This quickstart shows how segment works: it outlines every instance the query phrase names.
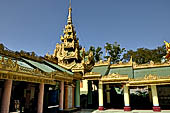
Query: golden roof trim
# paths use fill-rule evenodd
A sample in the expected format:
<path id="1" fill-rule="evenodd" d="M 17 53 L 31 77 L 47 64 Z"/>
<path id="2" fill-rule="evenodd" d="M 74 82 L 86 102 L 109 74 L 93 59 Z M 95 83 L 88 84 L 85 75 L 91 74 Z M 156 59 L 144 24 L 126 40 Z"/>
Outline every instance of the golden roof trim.
<path id="1" fill-rule="evenodd" d="M 114 68 L 117 67 L 115 68 L 122 67 L 130 67 L 131 66 L 132 67 L 133 66 L 132 57 L 131 57 L 130 61 L 125 63 L 121 61 L 119 63 L 115 64 L 111 64 L 110 68 Z"/>
<path id="2" fill-rule="evenodd" d="M 170 63 L 165 63 L 161 64 L 143 64 L 137 65 L 133 65 L 133 69 L 137 69 L 146 68 L 152 68 L 161 67 L 165 67 L 170 66 Z"/>
<path id="3" fill-rule="evenodd" d="M 114 68 L 123 67 L 132 67 L 132 64 L 126 63 L 122 63 L 124 64 L 111 64 L 110 68 Z"/>
<path id="4" fill-rule="evenodd" d="M 151 75 L 145 75 L 145 77 L 144 78 L 130 79 L 129 79 L 128 83 L 129 85 L 144 84 L 155 84 L 160 83 L 164 83 L 168 82 L 166 83 L 170 82 L 170 76 L 161 76 L 153 75 L 149 74 Z"/>
<path id="5" fill-rule="evenodd" d="M 11 58 L 6 59 L 5 60 L 3 56 L 1 60 L 0 58 L 0 71 L 1 69 L 0 73 L 10 73 L 8 72 L 15 74 L 17 73 L 19 76 L 19 74 L 23 75 L 21 74 L 25 75 L 23 74 L 35 76 L 39 75 L 37 76 L 39 77 L 43 77 L 45 79 L 62 80 L 60 79 L 65 80 L 73 80 L 73 76 L 68 74 L 65 71 L 64 73 L 59 71 L 55 71 L 50 73 L 46 72 L 43 72 L 38 69 L 33 69 L 21 66 L 17 64 L 17 61 L 15 62 L 10 59 Z"/>
<path id="6" fill-rule="evenodd" d="M 95 67 L 100 66 L 110 65 L 110 59 L 109 57 L 107 61 L 100 60 L 99 62 L 96 62 L 94 66 L 97 66 Z"/>
<path id="7" fill-rule="evenodd" d="M 70 69 L 76 65 L 76 62 L 73 62 L 69 64 L 61 63 L 59 61 L 58 65 L 66 69 Z"/>
<path id="8" fill-rule="evenodd" d="M 55 85 L 57 83 L 54 81 L 55 80 L 49 77 L 48 78 L 43 76 L 38 76 L 32 75 L 28 73 L 23 73 L 19 72 L 21 73 L 16 72 L 18 73 L 6 70 L 1 70 L 0 73 L 0 79 L 8 79 L 20 81 L 23 81 L 37 83 L 42 83 Z"/>
<path id="9" fill-rule="evenodd" d="M 0 44 L 0 54 L 2 54 L 2 55 L 11 57 L 16 58 L 22 58 L 23 57 L 33 60 L 40 62 L 42 62 L 42 60 L 43 58 L 39 56 L 38 56 L 33 52 L 26 52 L 22 50 L 19 52 L 18 51 L 14 52 L 15 51 L 10 50 L 2 44 Z"/>
<path id="10" fill-rule="evenodd" d="M 84 74 L 86 75 L 85 76 L 98 75 L 102 75 L 100 73 L 96 72 L 88 72 Z"/>
<path id="11" fill-rule="evenodd" d="M 101 81 L 128 81 L 129 80 L 128 75 L 122 75 L 114 73 L 104 76 L 102 76 Z"/>

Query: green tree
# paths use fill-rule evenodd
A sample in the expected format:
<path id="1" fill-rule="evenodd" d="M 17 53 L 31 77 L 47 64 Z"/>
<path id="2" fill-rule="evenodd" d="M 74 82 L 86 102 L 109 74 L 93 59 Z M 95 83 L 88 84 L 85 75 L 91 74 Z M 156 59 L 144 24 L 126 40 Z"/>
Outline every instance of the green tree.
<path id="1" fill-rule="evenodd" d="M 107 55 L 103 57 L 107 59 L 110 57 L 111 59 L 110 58 L 111 62 L 111 63 L 115 63 L 120 61 L 121 59 L 120 58 L 121 54 L 125 51 L 125 48 L 121 48 L 119 44 L 116 42 L 112 43 L 114 44 L 106 43 L 107 44 L 103 47 L 106 49 L 106 53 Z"/>
<path id="2" fill-rule="evenodd" d="M 103 59 L 101 58 L 103 57 L 101 57 L 103 53 L 102 50 L 102 48 L 101 47 L 97 47 L 96 50 L 94 46 L 90 46 L 89 51 L 86 52 L 86 54 L 87 56 L 90 52 L 91 50 L 93 53 L 93 54 L 95 62 L 97 62 Z"/>
<path id="3" fill-rule="evenodd" d="M 166 50 L 165 45 L 161 46 L 160 46 L 155 49 L 139 48 L 138 47 L 137 51 L 130 50 L 126 52 L 123 56 L 123 60 L 126 62 L 128 62 L 130 59 L 132 55 L 132 57 L 134 62 L 138 63 L 136 64 L 141 64 L 148 63 L 152 60 L 153 61 L 156 63 L 160 63 L 162 59 L 162 57 L 166 55 Z"/>

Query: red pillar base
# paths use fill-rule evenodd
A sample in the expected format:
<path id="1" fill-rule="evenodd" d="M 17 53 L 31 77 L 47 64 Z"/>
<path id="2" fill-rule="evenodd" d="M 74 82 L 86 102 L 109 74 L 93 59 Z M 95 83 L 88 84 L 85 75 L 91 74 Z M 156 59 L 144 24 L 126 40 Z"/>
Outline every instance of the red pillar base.
<path id="1" fill-rule="evenodd" d="M 124 111 L 131 111 L 131 107 L 129 106 L 125 106 L 124 109 Z"/>
<path id="2" fill-rule="evenodd" d="M 99 110 L 104 110 L 104 107 L 103 106 L 99 106 L 98 109 Z"/>
<path id="3" fill-rule="evenodd" d="M 156 112 L 161 112 L 161 108 L 158 106 L 153 106 L 153 111 Z"/>

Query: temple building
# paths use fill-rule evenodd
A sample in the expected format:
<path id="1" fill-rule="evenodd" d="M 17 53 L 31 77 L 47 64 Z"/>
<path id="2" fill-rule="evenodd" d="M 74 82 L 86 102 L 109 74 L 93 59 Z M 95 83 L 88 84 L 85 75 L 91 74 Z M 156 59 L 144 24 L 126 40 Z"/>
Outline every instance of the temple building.
<path id="1" fill-rule="evenodd" d="M 123 111 L 130 111 L 133 109 L 153 109 L 153 111 L 157 111 L 158 112 L 162 110 L 160 109 L 168 109 L 170 106 L 170 70 L 170 61 L 169 63 L 170 55 L 170 43 L 165 42 L 165 44 L 167 49 L 167 53 L 166 58 L 167 58 L 167 62 L 163 63 L 155 63 L 151 61 L 147 64 L 141 64 L 139 65 L 132 61 L 132 59 L 127 63 L 120 62 L 116 64 L 111 64 L 109 58 L 108 61 L 102 61 L 95 63 L 95 64 L 92 70 L 84 75 L 83 77 L 85 80 L 81 83 L 80 94 L 83 95 L 87 95 L 87 103 L 86 107 L 90 107 L 92 106 L 95 108 L 99 107 L 97 108 L 100 110 L 104 110 L 104 108 L 123 109 L 125 110 Z M 98 98 L 98 101 L 95 100 Z"/>
<path id="2" fill-rule="evenodd" d="M 167 62 L 158 64 L 151 61 L 147 64 L 143 64 L 139 65 L 134 62 L 132 58 L 128 63 L 120 62 L 116 64 L 111 64 L 109 57 L 106 61 L 94 62 L 94 57 L 92 52 L 89 52 L 88 56 L 85 56 L 85 49 L 80 46 L 72 20 L 72 9 L 70 1 L 68 12 L 67 22 L 64 28 L 63 35 L 60 37 L 61 43 L 57 43 L 53 54 L 47 54 L 43 57 L 38 56 L 33 52 L 26 52 L 21 50 L 20 52 L 10 50 L 2 44 L 0 44 L 0 113 L 7 113 L 11 112 L 22 113 L 45 113 L 56 112 L 58 108 L 61 111 L 68 111 L 77 108 L 90 108 L 102 110 L 109 108 L 118 109 L 124 109 L 124 111 L 130 111 L 133 109 L 152 109 L 159 112 L 163 109 L 166 109 L 170 107 L 170 61 L 170 43 L 165 41 L 167 52 L 166 58 Z"/>
<path id="3" fill-rule="evenodd" d="M 49 106 L 53 106 L 63 104 L 58 102 L 64 102 L 59 100 L 60 99 L 64 99 L 64 94 L 63 89 L 60 93 L 60 87 L 63 88 L 67 82 L 68 87 L 75 87 L 73 88 L 77 90 L 79 89 L 79 85 L 77 81 L 77 80 L 81 79 L 81 76 L 73 73 L 57 65 L 57 63 L 55 59 L 53 62 L 45 58 L 36 56 L 34 52 L 30 53 L 22 51 L 20 52 L 15 52 L 8 49 L 4 46 L 1 43 L 0 48 L 0 96 L 1 94 L 0 99 L 1 113 L 18 112 L 25 112 L 23 113 L 29 112 L 27 113 L 34 112 L 41 113 L 47 111 Z M 74 108 L 74 102 L 73 100 L 70 106 Z M 71 94 L 74 94 L 74 90 L 73 90 Z M 74 99 L 74 96 L 69 97 Z M 76 103 L 77 106 L 80 103 Z M 74 83 L 72 82 L 75 81 Z"/>
<path id="4" fill-rule="evenodd" d="M 61 37 L 61 44 L 57 44 L 53 54 L 51 55 L 47 54 L 43 57 L 39 57 L 33 52 L 29 53 L 21 50 L 20 52 L 16 51 L 17 52 L 7 49 L 2 43 L 0 46 L 0 107 L 0 113 L 18 112 L 23 113 L 21 112 L 28 113 L 45 113 L 56 112 L 58 107 L 60 111 L 69 110 L 80 107 L 80 81 L 84 73 L 90 69 L 91 69 L 94 63 L 92 61 L 92 56 L 91 52 L 88 56 L 85 56 L 85 49 L 79 46 L 79 39 L 77 38 L 75 29 L 72 22 L 72 14 L 71 1 L 70 3 L 68 17 L 66 26 Z M 55 111 L 49 111 L 53 109 Z"/>

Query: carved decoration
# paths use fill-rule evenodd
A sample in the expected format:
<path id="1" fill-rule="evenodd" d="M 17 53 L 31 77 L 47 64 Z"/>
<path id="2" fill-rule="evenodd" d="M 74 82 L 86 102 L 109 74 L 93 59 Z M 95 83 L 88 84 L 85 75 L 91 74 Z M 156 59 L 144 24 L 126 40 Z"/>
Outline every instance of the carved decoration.
<path id="1" fill-rule="evenodd" d="M 94 72 L 89 72 L 84 74 L 86 75 L 84 76 L 89 75 L 100 75 L 100 73 Z"/>
<path id="2" fill-rule="evenodd" d="M 128 81 L 129 77 L 128 79 L 128 75 L 122 75 L 114 73 L 110 74 L 106 76 L 102 76 L 101 80 L 107 82 L 109 82 L 113 81 L 111 82 L 120 81 L 118 82 L 122 81 L 120 82 L 127 81 Z"/>
<path id="3" fill-rule="evenodd" d="M 45 59 L 50 62 L 57 64 L 58 64 L 58 59 L 57 59 L 51 55 L 50 56 L 48 52 L 44 57 L 44 59 Z"/>
<path id="4" fill-rule="evenodd" d="M 63 36 L 60 37 L 60 38 L 62 42 L 61 44 L 56 44 L 56 47 L 54 51 L 53 58 L 57 58 L 58 60 L 58 65 L 59 65 L 67 69 L 72 69 L 74 66 L 74 68 L 81 67 L 83 67 L 79 65 L 83 65 L 81 63 L 78 64 L 79 61 L 80 63 L 82 59 L 84 59 L 80 56 L 79 45 L 79 41 L 76 35 L 76 32 L 72 23 L 71 10 L 71 8 L 69 8 L 69 13 L 67 23 L 63 32 Z M 46 55 L 47 57 L 51 57 L 52 56 Z"/>
<path id="5" fill-rule="evenodd" d="M 166 62 L 168 63 L 155 63 L 151 61 L 149 64 L 143 64 L 137 65 L 134 61 L 133 63 L 133 67 L 134 69 L 147 68 L 160 67 L 165 67 L 170 66 L 170 63 Z"/>
<path id="6" fill-rule="evenodd" d="M 118 67 L 128 67 L 126 66 L 130 67 L 128 66 L 133 66 L 135 62 L 132 62 L 132 57 L 131 57 L 129 62 L 123 62 L 121 61 L 116 64 L 111 64 L 110 68 L 111 66 L 111 68 Z"/>
<path id="7" fill-rule="evenodd" d="M 34 76 L 22 74 L 22 75 L 14 73 L 8 74 L 10 73 L 6 74 L 8 73 L 0 73 L 0 79 L 10 79 L 18 81 L 24 81 L 28 82 L 39 83 L 50 84 L 54 85 L 57 83 L 53 80 L 55 79 L 43 78 L 45 77 Z"/>
<path id="8" fill-rule="evenodd" d="M 151 75 L 145 75 L 144 80 L 157 80 L 159 77 L 157 75 L 153 75 L 149 74 Z"/>
<path id="9" fill-rule="evenodd" d="M 3 56 L 0 60 L 0 70 L 2 70 L 4 71 L 0 72 L 1 76 L 0 79 L 10 79 L 17 80 L 22 81 L 20 80 L 26 81 L 24 80 L 31 82 L 31 81 L 33 82 L 40 83 L 41 81 L 43 82 L 45 80 L 50 80 L 53 85 L 54 81 L 53 83 L 54 80 L 58 80 L 61 81 L 59 80 L 71 81 L 73 80 L 73 76 L 66 73 L 63 73 L 58 71 L 50 72 L 52 73 L 43 72 L 38 69 L 33 69 L 21 66 L 17 64 L 17 61 L 13 62 L 10 58 L 6 59 L 5 60 Z M 4 72 L 8 72 L 8 74 L 6 75 L 1 73 Z M 50 82 L 45 82 L 48 83 Z M 9 73 L 10 72 L 10 75 Z M 34 80 L 35 79 L 37 80 Z"/>
<path id="10" fill-rule="evenodd" d="M 128 77 L 128 75 L 122 75 L 114 73 L 110 74 L 106 76 L 101 77 L 103 78 L 117 78 Z"/>
<path id="11" fill-rule="evenodd" d="M 109 65 L 110 65 L 111 60 L 110 56 L 107 60 L 108 61 L 104 61 L 100 60 L 99 62 L 95 63 L 95 67 L 96 66 Z"/>
<path id="12" fill-rule="evenodd" d="M 79 71 L 84 73 L 84 71 L 88 68 L 90 68 L 93 58 L 93 55 L 91 51 L 88 56 L 85 59 L 85 50 L 84 48 L 80 49 L 79 44 L 79 40 L 76 35 L 76 32 L 74 26 L 72 22 L 72 9 L 70 6 L 69 11 L 67 22 L 63 31 L 63 35 L 60 37 L 61 43 L 62 44 L 58 44 L 57 42 L 53 55 L 46 54 L 48 55 L 44 56 L 48 59 L 58 59 L 58 65 L 67 69 L 69 69 L 73 71 L 73 72 L 77 71 L 75 72 Z"/>
<path id="13" fill-rule="evenodd" d="M 165 41 L 164 42 L 166 47 L 167 53 L 166 57 L 169 61 L 170 59 L 170 43 L 169 43 Z"/>
<path id="14" fill-rule="evenodd" d="M 150 65 L 154 65 L 154 63 L 151 59 L 150 64 Z"/>
<path id="15" fill-rule="evenodd" d="M 22 50 L 19 52 L 18 51 L 14 52 L 15 51 L 10 50 L 2 44 L 0 44 L 0 54 L 4 55 L 5 56 L 9 56 L 15 58 L 19 58 L 23 57 L 37 61 L 41 62 L 42 61 L 42 57 L 37 56 L 34 52 L 26 52 Z"/>
<path id="16" fill-rule="evenodd" d="M 119 83 L 127 82 L 129 80 L 128 75 L 122 75 L 114 73 L 104 76 L 102 76 L 101 81 L 105 82 L 108 83 L 106 82 L 111 82 L 116 83 L 114 82 Z"/>

